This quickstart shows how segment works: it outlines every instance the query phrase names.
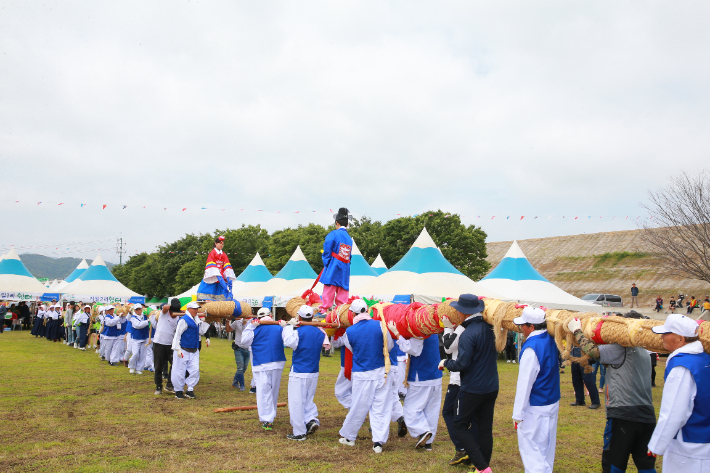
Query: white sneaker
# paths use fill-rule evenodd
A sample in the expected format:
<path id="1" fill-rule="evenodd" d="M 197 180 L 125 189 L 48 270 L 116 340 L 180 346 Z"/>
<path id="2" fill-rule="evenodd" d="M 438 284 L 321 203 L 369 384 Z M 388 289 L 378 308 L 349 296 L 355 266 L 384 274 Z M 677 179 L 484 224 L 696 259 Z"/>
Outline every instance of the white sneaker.
<path id="1" fill-rule="evenodd" d="M 81 351 L 86 351 L 86 350 L 85 346 L 84 348 L 80 348 Z"/>
<path id="2" fill-rule="evenodd" d="M 516 361 L 514 360 L 511 362 L 514 364 L 516 364 Z"/>
<path id="3" fill-rule="evenodd" d="M 135 374 L 140 375 L 142 375 L 142 371 L 136 371 Z"/>
<path id="4" fill-rule="evenodd" d="M 383 449 L 380 443 L 379 442 L 375 442 L 373 446 L 373 451 L 376 453 L 382 453 Z"/>
<path id="5" fill-rule="evenodd" d="M 339 439 L 339 442 L 344 445 L 351 446 L 355 446 L 355 440 L 351 441 L 343 437 Z"/>
<path id="6" fill-rule="evenodd" d="M 76 343 L 73 344 L 74 348 L 78 348 L 78 343 L 74 342 Z"/>
<path id="7" fill-rule="evenodd" d="M 95 351 L 96 354 L 99 354 L 99 351 L 101 350 L 97 349 Z"/>
<path id="8" fill-rule="evenodd" d="M 134 369 L 130 369 L 129 372 L 130 374 L 134 374 L 135 372 L 135 370 Z"/>
<path id="9" fill-rule="evenodd" d="M 511 360 L 507 360 L 507 363 L 511 363 Z"/>

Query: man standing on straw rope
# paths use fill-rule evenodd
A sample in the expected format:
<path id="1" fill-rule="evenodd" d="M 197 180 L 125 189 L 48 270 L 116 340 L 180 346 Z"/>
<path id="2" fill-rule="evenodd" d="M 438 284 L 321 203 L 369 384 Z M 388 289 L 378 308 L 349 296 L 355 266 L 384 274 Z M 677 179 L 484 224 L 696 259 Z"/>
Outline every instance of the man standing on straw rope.
<path id="1" fill-rule="evenodd" d="M 655 472 L 655 458 L 647 455 L 648 444 L 656 424 L 655 411 L 652 400 L 651 367 L 649 352 L 642 347 L 624 347 L 618 344 L 597 345 L 601 340 L 588 340 L 583 334 L 580 321 L 574 317 L 568 324 L 568 328 L 583 351 L 589 356 L 598 360 L 607 367 L 605 381 L 607 422 L 604 434 L 604 444 L 602 456 L 602 469 L 603 473 L 626 471 L 630 454 L 639 472 Z M 642 317 L 638 312 L 630 311 L 624 317 L 638 319 Z"/>
<path id="2" fill-rule="evenodd" d="M 175 398 L 180 399 L 195 399 L 194 388 L 198 384 L 200 376 L 199 368 L 200 356 L 199 348 L 200 338 L 210 326 L 198 317 L 199 304 L 193 301 L 187 304 L 185 315 L 179 319 L 172 342 L 173 358 L 173 367 L 171 377 L 172 383 L 175 389 Z M 183 395 L 184 386 L 188 387 Z M 190 375 L 186 377 L 186 372 Z"/>
<path id="3" fill-rule="evenodd" d="M 388 438 L 391 414 L 391 391 L 386 372 L 385 349 L 388 353 L 393 348 L 394 344 L 388 330 L 382 328 L 381 323 L 371 318 L 365 300 L 357 299 L 352 302 L 349 310 L 355 315 L 352 326 L 348 327 L 342 337 L 343 343 L 352 353 L 352 404 L 340 431 L 340 444 L 354 447 L 357 434 L 368 414 L 372 431 L 373 449 L 376 453 L 381 453 Z"/>
<path id="4" fill-rule="evenodd" d="M 324 267 L 319 280 L 324 286 L 322 297 L 322 307 L 326 310 L 330 309 L 334 302 L 338 305 L 345 304 L 349 298 L 349 287 L 351 254 L 353 241 L 347 231 L 347 227 L 352 217 L 347 208 L 340 208 L 338 213 L 334 215 L 336 229 L 330 232 L 326 237 L 322 257 Z"/>
<path id="5" fill-rule="evenodd" d="M 656 455 L 663 455 L 663 473 L 673 473 L 706 472 L 710 470 L 710 355 L 704 352 L 703 347 L 698 338 L 698 326 L 696 322 L 682 314 L 670 314 L 663 325 L 652 328 L 653 332 L 662 334 L 663 346 L 670 354 L 666 363 L 665 382 L 658 423 L 648 444 L 649 454 Z"/>
<path id="6" fill-rule="evenodd" d="M 492 431 L 495 403 L 499 389 L 499 381 L 497 367 L 497 352 L 495 348 L 495 340 L 492 326 L 483 320 L 481 313 L 485 308 L 484 301 L 471 294 L 463 294 L 449 305 L 466 317 L 462 324 L 465 330 L 460 336 L 458 348 L 458 356 L 456 360 L 441 360 L 439 368 L 445 367 L 451 371 L 460 372 L 461 384 L 456 409 L 457 414 L 454 423 L 456 432 L 471 462 L 482 473 L 492 473 L 489 465 L 493 449 L 493 438 Z M 473 423 L 477 428 L 470 428 Z"/>
<path id="7" fill-rule="evenodd" d="M 415 449 L 423 448 L 427 451 L 431 451 L 433 442 L 437 431 L 442 394 L 441 385 L 442 372 L 438 368 L 440 359 L 438 335 L 430 336 L 424 339 L 413 338 L 408 340 L 400 337 L 395 322 L 390 322 L 387 327 L 397 340 L 397 343 L 402 351 L 410 355 L 409 370 L 407 375 L 408 391 L 403 407 L 405 423 L 411 436 L 417 439 Z"/>
<path id="8" fill-rule="evenodd" d="M 197 293 L 197 298 L 202 299 L 219 301 L 232 300 L 232 295 L 231 289 L 233 281 L 237 279 L 227 255 L 223 251 L 225 240 L 225 236 L 219 236 L 214 241 L 214 247 L 208 255 L 203 279 L 198 288 Z"/>
<path id="9" fill-rule="evenodd" d="M 277 411 L 277 405 L 282 373 L 286 361 L 282 336 L 283 328 L 279 325 L 259 325 L 260 321 L 272 321 L 269 308 L 262 307 L 257 313 L 257 318 L 245 327 L 242 334 L 242 346 L 251 347 L 253 356 L 252 365 L 253 377 L 256 381 L 257 408 L 260 421 L 264 430 L 272 430 L 274 421 Z"/>
<path id="10" fill-rule="evenodd" d="M 313 315 L 313 309 L 306 305 L 302 305 L 298 312 L 297 317 L 293 317 L 288 323 L 282 320 L 278 323 L 283 328 L 282 335 L 283 344 L 293 350 L 292 365 L 289 375 L 288 392 L 288 405 L 293 433 L 286 436 L 290 440 L 302 441 L 307 439 L 307 435 L 314 433 L 319 428 L 318 412 L 317 407 L 313 401 L 318 381 L 320 356 L 323 347 L 330 348 L 329 338 L 321 328 L 310 326 L 300 326 L 294 329 L 300 321 L 312 321 Z"/>
<path id="11" fill-rule="evenodd" d="M 513 419 L 517 430 L 519 449 L 526 473 L 553 473 L 556 444 L 556 435 L 559 409 L 560 391 L 560 374 L 558 368 L 558 351 L 554 338 L 548 335 L 544 309 L 525 307 L 521 316 L 512 321 L 520 327 L 526 340 L 522 348 L 513 414 Z"/>

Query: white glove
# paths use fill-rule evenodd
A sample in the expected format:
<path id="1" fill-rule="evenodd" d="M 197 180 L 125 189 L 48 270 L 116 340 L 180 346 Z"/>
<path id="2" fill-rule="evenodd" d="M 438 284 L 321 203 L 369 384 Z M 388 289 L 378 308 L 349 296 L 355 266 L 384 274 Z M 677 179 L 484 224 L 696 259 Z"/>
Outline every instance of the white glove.
<path id="1" fill-rule="evenodd" d="M 447 318 L 449 317 L 443 317 L 442 319 L 442 323 L 445 328 L 453 328 L 456 326 Z"/>
<path id="2" fill-rule="evenodd" d="M 179 348 L 177 351 L 178 356 L 181 358 L 183 358 L 183 354 L 181 349 Z"/>
<path id="3" fill-rule="evenodd" d="M 438 366 L 438 369 L 443 371 L 444 367 L 444 366 L 446 359 L 442 359 L 444 360 L 441 360 Z"/>
<path id="4" fill-rule="evenodd" d="M 399 334 L 400 335 L 397 329 L 395 322 L 388 322 L 387 326 L 390 331 L 394 336 L 395 338 L 399 338 Z"/>
<path id="5" fill-rule="evenodd" d="M 283 320 L 279 320 L 278 322 L 279 326 L 283 327 L 282 328 L 286 327 L 287 323 L 287 322 Z"/>
<path id="6" fill-rule="evenodd" d="M 206 338 L 206 346 L 209 347 L 210 345 L 210 338 Z"/>
<path id="7" fill-rule="evenodd" d="M 576 330 L 581 330 L 581 323 L 578 318 L 574 318 L 569 321 L 569 322 L 567 326 L 570 333 L 574 334 Z"/>
<path id="8" fill-rule="evenodd" d="M 293 317 L 287 322 L 286 323 L 288 324 L 295 327 L 296 326 L 299 324 L 299 321 L 297 317 Z"/>

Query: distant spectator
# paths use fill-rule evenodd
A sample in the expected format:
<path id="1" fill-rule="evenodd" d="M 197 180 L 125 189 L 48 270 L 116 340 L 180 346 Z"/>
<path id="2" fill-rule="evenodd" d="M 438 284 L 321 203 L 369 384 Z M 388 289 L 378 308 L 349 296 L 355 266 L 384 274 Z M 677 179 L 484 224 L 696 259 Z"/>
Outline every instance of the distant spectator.
<path id="1" fill-rule="evenodd" d="M 703 302 L 702 307 L 702 311 L 700 316 L 697 320 L 703 320 L 710 321 L 710 296 L 706 296 Z"/>
<path id="2" fill-rule="evenodd" d="M 631 308 L 633 308 L 635 303 L 637 308 L 639 307 L 638 300 L 638 296 L 639 290 L 635 283 L 633 283 L 631 289 Z"/>
<path id="3" fill-rule="evenodd" d="M 662 310 L 663 306 L 663 300 L 661 296 L 660 295 L 656 298 L 655 302 L 655 306 L 654 310 L 659 313 Z"/>
<path id="4" fill-rule="evenodd" d="M 676 306 L 676 301 L 674 297 L 672 295 L 671 297 L 668 305 L 669 311 L 668 309 L 668 313 L 674 313 Z"/>
<path id="5" fill-rule="evenodd" d="M 30 328 L 30 321 L 31 315 L 30 310 L 25 301 L 20 303 L 19 308 L 20 318 L 22 321 L 23 328 L 28 329 Z"/>
<path id="6" fill-rule="evenodd" d="M 692 314 L 693 310 L 698 307 L 698 302 L 695 296 L 691 296 L 690 300 L 688 303 L 687 314 Z"/>

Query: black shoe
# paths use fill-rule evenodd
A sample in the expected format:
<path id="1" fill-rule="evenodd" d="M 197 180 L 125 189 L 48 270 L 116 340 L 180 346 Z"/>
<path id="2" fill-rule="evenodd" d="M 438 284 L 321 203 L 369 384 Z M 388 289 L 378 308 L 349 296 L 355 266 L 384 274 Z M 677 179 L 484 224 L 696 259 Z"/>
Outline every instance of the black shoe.
<path id="1" fill-rule="evenodd" d="M 175 392 L 174 388 L 171 384 L 167 384 L 165 388 L 165 391 L 169 393 L 173 393 Z"/>
<path id="2" fill-rule="evenodd" d="M 300 435 L 288 434 L 286 437 L 287 439 L 297 441 L 303 441 L 307 440 L 307 435 L 305 434 Z"/>
<path id="3" fill-rule="evenodd" d="M 433 450 L 432 444 L 431 443 L 424 445 L 424 450 L 427 452 L 432 452 Z"/>
<path id="4" fill-rule="evenodd" d="M 655 383 L 654 384 L 653 382 L 652 387 L 657 387 Z"/>
<path id="5" fill-rule="evenodd" d="M 188 391 L 185 393 L 185 397 L 189 399 L 196 399 L 196 397 L 194 393 L 194 391 Z"/>
<path id="6" fill-rule="evenodd" d="M 308 422 L 306 426 L 307 430 L 307 434 L 305 435 L 310 435 L 314 433 L 318 430 L 319 426 L 319 424 L 314 420 L 312 420 Z"/>
<path id="7" fill-rule="evenodd" d="M 380 442 L 374 442 L 373 445 L 373 451 L 376 453 L 382 453 L 383 450 L 382 445 Z"/>
<path id="8" fill-rule="evenodd" d="M 399 438 L 405 437 L 408 431 L 404 420 L 402 416 L 397 420 L 398 428 L 397 434 Z"/>
<path id="9" fill-rule="evenodd" d="M 115 363 L 109 362 L 108 365 L 111 366 L 117 366 L 117 364 Z"/>
<path id="10" fill-rule="evenodd" d="M 249 393 L 254 394 L 256 394 L 256 387 L 251 387 Z"/>
<path id="11" fill-rule="evenodd" d="M 399 393 L 399 400 L 403 402 L 405 399 L 406 395 L 405 395 L 401 393 Z"/>
<path id="12" fill-rule="evenodd" d="M 431 438 L 433 434 L 429 431 L 427 431 L 419 436 L 418 439 L 417 443 L 415 445 L 415 449 L 423 448 L 425 446 L 427 441 Z"/>
<path id="13" fill-rule="evenodd" d="M 157 388 L 156 386 L 156 391 L 153 393 L 156 395 L 161 395 L 162 393 L 162 388 L 163 387 L 159 386 Z"/>
<path id="14" fill-rule="evenodd" d="M 573 402 L 575 403 L 571 403 L 570 406 L 584 406 L 587 404 L 583 402 L 581 403 Z"/>
<path id="15" fill-rule="evenodd" d="M 449 465 L 453 466 L 461 463 L 469 459 L 469 458 L 465 450 L 457 450 L 454 457 L 453 458 L 449 460 Z"/>
<path id="16" fill-rule="evenodd" d="M 588 409 L 598 409 L 600 406 L 600 404 L 590 404 L 592 405 L 588 406 Z"/>
<path id="17" fill-rule="evenodd" d="M 106 358 L 102 356 L 101 355 L 100 361 L 106 361 Z"/>
<path id="18" fill-rule="evenodd" d="M 175 393 L 175 397 L 178 399 L 185 399 L 185 396 L 184 396 L 182 391 L 176 391 Z"/>

